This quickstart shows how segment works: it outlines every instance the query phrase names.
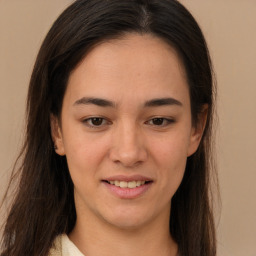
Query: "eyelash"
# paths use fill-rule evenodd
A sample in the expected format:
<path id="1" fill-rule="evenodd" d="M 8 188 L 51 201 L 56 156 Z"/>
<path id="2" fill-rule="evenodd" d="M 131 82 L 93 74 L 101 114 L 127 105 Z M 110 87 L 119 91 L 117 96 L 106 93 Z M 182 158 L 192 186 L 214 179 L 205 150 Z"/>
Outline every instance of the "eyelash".
<path id="1" fill-rule="evenodd" d="M 161 117 L 155 117 L 153 118 L 146 122 L 146 123 L 154 126 L 161 127 L 165 127 L 175 122 L 175 120 L 173 119 Z M 151 123 L 153 124 L 150 124 L 150 122 L 154 122 L 155 121 L 162 121 L 162 123 L 157 125 L 158 124 Z"/>
<path id="2" fill-rule="evenodd" d="M 87 126 L 94 129 L 101 128 L 106 125 L 108 125 L 112 123 L 105 118 L 101 117 L 94 116 L 96 117 L 93 117 L 87 118 L 81 121 Z M 173 119 L 161 117 L 154 117 L 144 123 L 152 126 L 161 127 L 165 127 L 175 122 L 175 120 Z M 94 121 L 99 121 L 101 122 L 97 125 L 93 124 Z M 160 124 L 154 124 L 155 121 L 159 121 L 162 123 Z"/>
<path id="3" fill-rule="evenodd" d="M 82 122 L 86 125 L 91 128 L 100 128 L 104 125 L 112 123 L 105 118 L 101 117 L 94 116 L 96 117 L 91 117 L 83 120 Z M 95 121 L 97 120 L 99 121 L 100 119 L 101 123 L 98 125 L 96 125 L 91 122 Z M 105 124 L 102 124 L 103 123 Z"/>

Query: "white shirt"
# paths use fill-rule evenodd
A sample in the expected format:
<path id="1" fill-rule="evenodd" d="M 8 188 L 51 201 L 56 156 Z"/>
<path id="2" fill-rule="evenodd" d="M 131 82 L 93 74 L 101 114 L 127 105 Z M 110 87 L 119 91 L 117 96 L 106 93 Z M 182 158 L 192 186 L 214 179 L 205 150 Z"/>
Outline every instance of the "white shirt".
<path id="1" fill-rule="evenodd" d="M 68 237 L 66 234 L 61 234 L 63 235 L 60 235 L 55 239 L 53 248 L 50 251 L 49 256 L 84 256 L 75 245 Z"/>

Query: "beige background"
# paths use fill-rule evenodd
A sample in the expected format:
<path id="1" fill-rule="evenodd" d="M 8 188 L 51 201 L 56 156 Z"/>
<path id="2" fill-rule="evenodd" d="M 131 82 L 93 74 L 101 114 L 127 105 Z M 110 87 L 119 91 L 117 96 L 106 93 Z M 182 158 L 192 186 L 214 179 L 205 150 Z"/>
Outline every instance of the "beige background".
<path id="1" fill-rule="evenodd" d="M 222 201 L 222 209 L 218 227 L 219 255 L 228 256 L 256 256 L 256 155 L 256 70 L 256 0 L 182 0 L 181 2 L 189 9 L 196 18 L 204 31 L 212 56 L 218 82 L 218 102 L 219 124 L 217 135 L 218 162 Z M 26 94 L 29 78 L 35 58 L 41 42 L 50 26 L 59 13 L 72 1 L 68 0 L 0 0 L 0 116 L 1 120 L 0 133 L 0 196 L 2 196 L 11 167 L 18 152 L 22 139 L 24 120 L 24 111 Z"/>

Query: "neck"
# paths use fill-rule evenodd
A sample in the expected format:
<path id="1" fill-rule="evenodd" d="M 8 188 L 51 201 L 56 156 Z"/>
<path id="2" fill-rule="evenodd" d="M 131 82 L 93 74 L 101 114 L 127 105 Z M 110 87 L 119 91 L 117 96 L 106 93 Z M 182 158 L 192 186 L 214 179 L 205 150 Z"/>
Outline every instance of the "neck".
<path id="1" fill-rule="evenodd" d="M 111 256 L 115 255 L 126 256 L 136 255 L 145 256 L 143 255 L 152 256 L 158 255 L 165 256 L 176 256 L 178 250 L 177 245 L 172 238 L 169 231 L 169 216 L 160 216 L 149 223 L 139 227 L 133 228 L 124 228 L 116 227 L 105 222 L 93 219 L 96 216 L 88 216 L 82 215 L 81 217 L 78 213 L 76 225 L 73 230 L 69 235 L 69 237 L 73 243 L 77 246 L 82 253 L 87 256 Z"/>

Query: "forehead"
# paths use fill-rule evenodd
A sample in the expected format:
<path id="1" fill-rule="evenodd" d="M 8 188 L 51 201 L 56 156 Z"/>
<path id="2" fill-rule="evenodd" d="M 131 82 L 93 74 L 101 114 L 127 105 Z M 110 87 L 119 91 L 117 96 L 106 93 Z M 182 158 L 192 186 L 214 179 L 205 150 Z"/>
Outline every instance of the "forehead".
<path id="1" fill-rule="evenodd" d="M 66 94 L 74 100 L 82 96 L 96 96 L 104 98 L 108 97 L 120 100 L 131 97 L 134 99 L 143 100 L 147 98 L 168 96 L 173 97 L 182 97 L 178 94 L 186 94 L 188 97 L 188 86 L 186 81 L 186 77 L 182 63 L 176 51 L 169 45 L 161 39 L 150 35 L 129 34 L 121 38 L 107 41 L 93 48 L 73 71 L 69 78 Z M 168 93 L 173 95 L 167 95 Z"/>

